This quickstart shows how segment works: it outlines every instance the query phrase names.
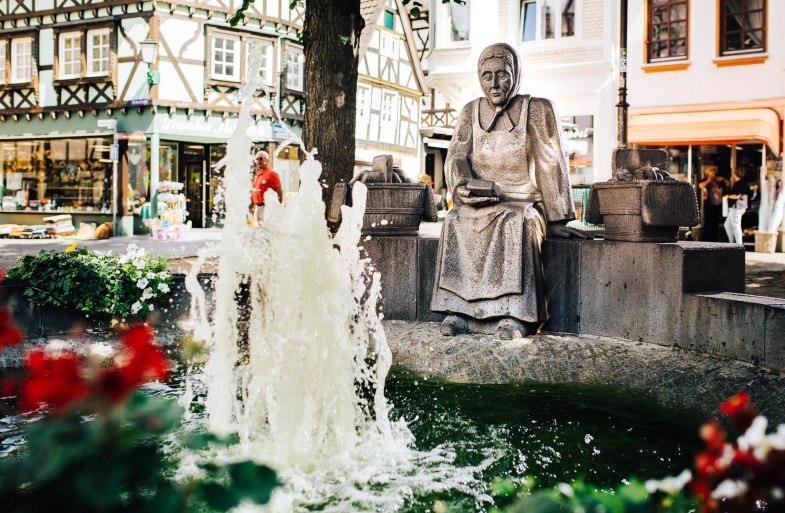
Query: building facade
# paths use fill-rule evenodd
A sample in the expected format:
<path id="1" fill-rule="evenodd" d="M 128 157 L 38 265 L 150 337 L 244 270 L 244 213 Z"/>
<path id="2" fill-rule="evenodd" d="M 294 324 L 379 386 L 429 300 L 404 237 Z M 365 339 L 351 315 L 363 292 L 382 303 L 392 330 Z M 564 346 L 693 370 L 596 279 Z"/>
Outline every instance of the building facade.
<path id="1" fill-rule="evenodd" d="M 224 156 L 226 140 L 236 127 L 240 86 L 245 82 L 250 53 L 260 56 L 263 87 L 254 93 L 252 140 L 273 153 L 273 167 L 280 172 L 285 193 L 297 191 L 298 148 L 291 146 L 278 153 L 278 145 L 287 138 L 273 112 L 276 108 L 285 122 L 299 132 L 305 115 L 304 58 L 299 36 L 305 14 L 301 6 L 290 10 L 289 0 L 257 0 L 248 11 L 245 21 L 233 28 L 228 22 L 241 0 L 25 0 L 0 0 L 0 194 L 3 198 L 0 223 L 34 224 L 54 212 L 70 212 L 76 221 L 106 221 L 116 207 L 124 232 L 143 230 L 143 219 L 156 213 L 154 197 L 161 182 L 183 183 L 189 221 L 196 227 L 210 225 L 221 171 L 213 166 Z M 357 152 L 359 165 L 370 162 L 369 153 L 393 153 L 398 163 L 414 177 L 419 165 L 419 134 L 410 127 L 417 124 L 422 86 L 417 77 L 419 61 L 411 58 L 405 41 L 409 18 L 399 16 L 399 2 L 378 0 L 368 12 L 377 15 L 366 28 L 368 42 L 358 90 L 367 100 Z M 118 144 L 117 171 L 113 173 L 113 143 Z M 143 56 L 143 42 L 155 50 L 153 58 Z"/>
<path id="2" fill-rule="evenodd" d="M 774 0 L 647 0 L 630 3 L 629 22 L 629 140 L 640 147 L 667 147 L 671 157 L 671 173 L 698 186 L 709 167 L 731 182 L 731 169 L 740 169 L 752 186 L 756 188 L 760 169 L 781 179 L 783 123 L 785 116 L 785 41 L 779 29 L 785 22 L 785 3 Z M 754 228 L 756 213 L 751 207 L 742 222 L 745 228 Z"/>
<path id="3" fill-rule="evenodd" d="M 554 101 L 562 119 L 573 184 L 587 184 L 610 177 L 610 155 L 615 142 L 615 110 L 618 71 L 614 68 L 617 37 L 617 2 L 609 0 L 468 0 L 464 4 L 431 2 L 427 16 L 430 33 L 424 40 L 424 64 L 431 93 L 424 108 L 422 129 L 427 147 L 426 165 L 433 170 L 436 189 L 441 185 L 441 165 L 455 116 L 466 103 L 482 94 L 477 75 L 477 60 L 484 47 L 497 42 L 505 42 L 516 48 L 521 58 L 522 70 L 520 93 L 549 98 Z"/>

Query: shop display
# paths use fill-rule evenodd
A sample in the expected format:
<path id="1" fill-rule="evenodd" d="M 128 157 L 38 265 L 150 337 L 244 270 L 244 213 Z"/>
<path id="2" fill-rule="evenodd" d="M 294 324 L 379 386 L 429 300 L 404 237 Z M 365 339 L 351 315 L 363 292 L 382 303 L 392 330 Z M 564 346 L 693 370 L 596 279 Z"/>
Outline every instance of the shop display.
<path id="1" fill-rule="evenodd" d="M 157 191 L 157 217 L 146 220 L 145 224 L 150 228 L 152 237 L 158 240 L 173 239 L 183 239 L 191 224 L 185 220 L 188 215 L 185 195 L 181 192 L 185 185 L 179 182 L 165 181 L 159 184 Z"/>

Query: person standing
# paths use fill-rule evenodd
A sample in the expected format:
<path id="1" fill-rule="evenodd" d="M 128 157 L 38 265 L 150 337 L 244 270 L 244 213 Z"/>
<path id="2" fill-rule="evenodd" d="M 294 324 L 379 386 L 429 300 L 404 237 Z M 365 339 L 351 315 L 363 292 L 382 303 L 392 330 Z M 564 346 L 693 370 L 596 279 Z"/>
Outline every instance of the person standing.
<path id="1" fill-rule="evenodd" d="M 703 190 L 703 225 L 701 231 L 701 241 L 720 242 L 719 233 L 719 227 L 722 216 L 722 199 L 726 191 L 726 182 L 724 178 L 717 175 L 716 167 L 707 167 L 704 172 L 704 180 L 698 184 Z"/>
<path id="2" fill-rule="evenodd" d="M 277 172 L 272 169 L 269 165 L 270 161 L 269 153 L 263 150 L 256 153 L 256 163 L 257 171 L 254 177 L 252 187 L 252 200 L 254 208 L 254 216 L 257 222 L 262 220 L 264 208 L 264 195 L 267 190 L 272 189 L 277 193 L 279 201 L 282 201 L 283 193 L 280 178 Z"/>
<path id="3" fill-rule="evenodd" d="M 724 227 L 730 243 L 742 244 L 742 234 L 741 219 L 748 206 L 749 198 L 751 195 L 751 189 L 749 183 L 744 179 L 745 175 L 744 169 L 736 169 L 735 174 L 736 180 L 727 196 L 728 200 L 728 215 L 724 224 Z"/>

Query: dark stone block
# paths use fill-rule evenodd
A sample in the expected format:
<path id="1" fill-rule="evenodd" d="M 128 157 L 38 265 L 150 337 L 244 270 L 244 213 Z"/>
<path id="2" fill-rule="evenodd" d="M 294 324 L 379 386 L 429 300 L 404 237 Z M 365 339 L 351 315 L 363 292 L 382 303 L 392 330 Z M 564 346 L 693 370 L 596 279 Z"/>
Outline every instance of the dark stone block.
<path id="1" fill-rule="evenodd" d="M 435 282 L 436 266 L 438 254 L 439 238 L 435 237 L 420 236 L 418 240 L 418 263 L 417 306 L 417 321 L 434 321 L 441 322 L 445 317 L 443 314 L 432 312 L 430 306 Z"/>
<path id="2" fill-rule="evenodd" d="M 547 295 L 546 302 L 549 318 L 544 327 L 546 331 L 577 333 L 580 331 L 581 315 L 580 311 L 581 275 L 581 242 L 575 240 L 547 239 L 543 242 L 542 251 L 545 285 Z"/>
<path id="3" fill-rule="evenodd" d="M 679 342 L 679 318 L 682 282 L 681 273 L 682 250 L 677 244 L 667 243 L 652 244 L 595 240 L 583 242 L 581 250 L 581 315 L 580 332 L 590 334 L 644 341 L 669 345 Z"/>
<path id="4" fill-rule="evenodd" d="M 764 358 L 764 366 L 777 370 L 781 372 L 785 372 L 785 304 L 769 305 L 765 307 L 764 315 L 765 329 L 764 335 L 765 339 Z"/>
<path id="5" fill-rule="evenodd" d="M 766 312 L 774 308 L 785 308 L 785 300 L 766 297 L 732 293 L 720 293 L 716 294 L 685 294 L 682 303 L 682 326 L 681 333 L 682 345 L 687 349 L 731 358 L 759 365 L 771 366 L 766 361 L 767 330 Z M 776 352 L 771 356 L 776 362 Z"/>
<path id="6" fill-rule="evenodd" d="M 682 291 L 686 293 L 709 292 L 736 292 L 743 293 L 745 289 L 745 251 L 740 245 L 702 242 L 678 242 L 683 251 Z"/>
<path id="7" fill-rule="evenodd" d="M 381 274 L 381 301 L 384 318 L 390 320 L 415 320 L 417 316 L 417 235 L 411 236 L 377 236 L 361 242 L 373 265 Z"/>

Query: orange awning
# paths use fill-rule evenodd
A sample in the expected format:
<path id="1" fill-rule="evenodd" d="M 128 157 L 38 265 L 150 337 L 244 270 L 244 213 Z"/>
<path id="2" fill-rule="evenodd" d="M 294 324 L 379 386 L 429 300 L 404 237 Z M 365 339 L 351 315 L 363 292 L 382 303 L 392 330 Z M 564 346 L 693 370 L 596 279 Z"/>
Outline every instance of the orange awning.
<path id="1" fill-rule="evenodd" d="M 750 108 L 746 109 L 700 111 L 669 113 L 629 114 L 628 135 L 629 142 L 638 144 L 683 145 L 748 143 L 757 142 L 766 144 L 777 156 L 780 152 L 780 129 L 782 122 L 777 112 L 769 108 Z"/>

